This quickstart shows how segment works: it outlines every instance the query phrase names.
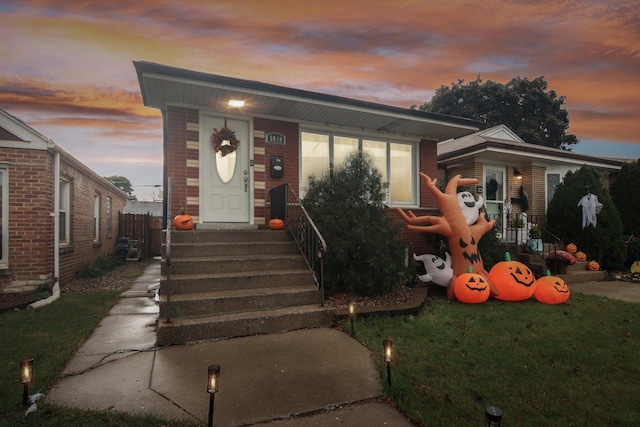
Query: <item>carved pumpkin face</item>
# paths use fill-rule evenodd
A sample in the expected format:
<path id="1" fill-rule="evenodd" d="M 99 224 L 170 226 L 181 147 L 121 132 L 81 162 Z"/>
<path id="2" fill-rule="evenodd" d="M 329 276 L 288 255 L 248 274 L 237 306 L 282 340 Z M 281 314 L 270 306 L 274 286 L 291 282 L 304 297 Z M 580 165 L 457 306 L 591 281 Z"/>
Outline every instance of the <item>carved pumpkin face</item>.
<path id="1" fill-rule="evenodd" d="M 591 261 L 589 261 L 587 265 L 588 270 L 595 271 L 599 271 L 600 269 L 600 265 L 597 261 L 593 260 Z"/>
<path id="2" fill-rule="evenodd" d="M 528 299 L 533 295 L 536 288 L 536 280 L 530 268 L 518 261 L 512 261 L 509 252 L 505 252 L 505 261 L 499 262 L 493 266 L 488 275 L 489 280 L 492 282 L 498 293 L 495 296 L 496 299 L 507 301 L 520 301 Z"/>
<path id="3" fill-rule="evenodd" d="M 573 243 L 568 243 L 570 244 L 566 245 L 566 251 L 572 254 L 575 254 L 577 251 L 577 246 Z"/>
<path id="4" fill-rule="evenodd" d="M 483 303 L 489 298 L 490 290 L 487 280 L 481 275 L 476 273 L 472 273 L 472 268 L 468 267 L 467 273 L 462 274 L 458 276 L 454 283 L 454 294 L 459 301 L 465 303 Z"/>
<path id="5" fill-rule="evenodd" d="M 174 218 L 173 223 L 174 227 L 179 230 L 190 230 L 192 229 L 194 225 L 192 217 L 190 215 L 183 214 L 179 215 L 178 215 Z"/>
<path id="6" fill-rule="evenodd" d="M 586 261 L 587 257 L 586 253 L 580 251 L 576 253 L 575 256 L 578 262 L 579 261 Z"/>
<path id="7" fill-rule="evenodd" d="M 570 291 L 566 283 L 560 278 L 555 276 L 551 276 L 549 271 L 547 270 L 546 275 L 537 280 L 537 286 L 534 295 L 535 299 L 540 302 L 546 304 L 560 304 L 566 302 L 570 296 Z"/>

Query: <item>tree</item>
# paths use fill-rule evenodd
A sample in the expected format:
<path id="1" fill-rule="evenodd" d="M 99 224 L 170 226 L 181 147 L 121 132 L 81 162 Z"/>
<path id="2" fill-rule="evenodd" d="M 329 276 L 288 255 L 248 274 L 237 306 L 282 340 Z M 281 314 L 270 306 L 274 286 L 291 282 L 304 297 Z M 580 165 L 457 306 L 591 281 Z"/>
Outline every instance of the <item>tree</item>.
<path id="1" fill-rule="evenodd" d="M 128 178 L 122 176 L 112 175 L 113 176 L 104 177 L 115 186 L 125 193 L 131 198 L 133 194 L 133 190 L 132 185 Z"/>
<path id="2" fill-rule="evenodd" d="M 387 214 L 388 210 L 384 203 L 384 188 L 380 172 L 374 168 L 371 158 L 363 153 L 353 153 L 345 162 L 343 166 L 318 179 L 311 179 L 308 191 L 304 199 L 304 204 L 327 243 L 328 249 L 325 259 L 326 286 L 328 291 L 349 293 L 369 296 L 383 294 L 393 289 L 401 282 L 404 272 L 405 245 L 401 238 L 402 225 Z"/>
<path id="3" fill-rule="evenodd" d="M 610 186 L 610 192 L 614 203 L 621 217 L 623 228 L 623 233 L 627 236 L 636 236 L 632 239 L 629 239 L 627 246 L 628 255 L 626 265 L 629 266 L 636 260 L 640 260 L 640 214 L 640 197 L 635 197 L 628 191 L 640 182 L 640 158 L 632 163 L 623 165 L 622 169 Z"/>
<path id="4" fill-rule="evenodd" d="M 444 85 L 437 89 L 432 99 L 421 106 L 419 110 L 468 118 L 485 122 L 489 126 L 506 125 L 526 142 L 549 147 L 566 149 L 579 142 L 576 136 L 567 132 L 569 125 L 569 113 L 563 108 L 565 97 L 557 95 L 555 91 L 547 89 L 547 83 L 543 75 L 533 80 L 517 77 L 505 85 L 491 81 L 483 82 L 479 75 L 476 80 L 465 84 L 465 80 L 460 80 L 449 87 Z"/>
<path id="5" fill-rule="evenodd" d="M 623 265 L 626 257 L 620 216 L 608 192 L 603 186 L 602 177 L 595 168 L 586 165 L 574 172 L 568 172 L 563 181 L 557 188 L 553 198 L 549 204 L 547 214 L 547 226 L 550 232 L 557 236 L 566 244 L 575 243 L 580 251 L 585 252 L 590 260 L 597 260 L 603 268 L 610 270 L 619 270 Z M 603 206 L 597 217 L 597 226 L 588 225 L 583 228 L 582 223 L 582 209 L 578 205 L 579 201 L 589 193 L 596 195 Z"/>

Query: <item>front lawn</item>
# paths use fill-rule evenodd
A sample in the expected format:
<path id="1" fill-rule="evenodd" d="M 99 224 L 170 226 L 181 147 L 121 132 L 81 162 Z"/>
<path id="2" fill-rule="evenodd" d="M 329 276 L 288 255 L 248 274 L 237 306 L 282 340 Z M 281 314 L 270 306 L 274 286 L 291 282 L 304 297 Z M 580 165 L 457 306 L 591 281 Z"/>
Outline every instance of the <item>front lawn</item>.
<path id="1" fill-rule="evenodd" d="M 419 315 L 411 316 L 357 318 L 355 326 L 356 338 L 375 352 L 386 390 L 402 411 L 423 426 L 483 425 L 485 408 L 491 404 L 503 410 L 502 424 L 510 426 L 607 425 L 626 426 L 637 425 L 640 412 L 640 305 L 576 293 L 563 305 L 545 305 L 532 300 L 517 303 L 492 300 L 482 304 L 470 305 L 447 301 L 443 298 L 430 299 Z M 382 359 L 382 340 L 392 338 L 395 355 L 391 363 L 392 387 L 388 387 L 386 380 L 386 366 Z"/>

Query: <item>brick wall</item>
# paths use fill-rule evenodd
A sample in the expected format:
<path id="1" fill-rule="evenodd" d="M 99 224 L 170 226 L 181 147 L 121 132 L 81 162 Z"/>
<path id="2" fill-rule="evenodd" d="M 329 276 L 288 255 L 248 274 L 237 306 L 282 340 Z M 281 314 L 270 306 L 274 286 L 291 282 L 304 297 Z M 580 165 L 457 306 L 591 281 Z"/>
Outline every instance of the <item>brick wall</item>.
<path id="1" fill-rule="evenodd" d="M 8 258 L 9 268 L 0 272 L 0 289 L 4 292 L 27 292 L 52 285 L 54 276 L 54 218 L 51 214 L 55 212 L 54 199 L 54 155 L 51 151 L 2 148 L 0 152 L 0 162 L 8 164 L 9 254 Z M 113 250 L 118 228 L 118 211 L 124 208 L 125 196 L 74 160 L 64 161 L 69 155 L 61 155 L 61 175 L 69 179 L 71 186 L 70 216 L 71 228 L 71 244 L 61 249 L 60 264 L 60 281 L 61 285 L 73 279 L 74 274 L 86 264 Z M 97 246 L 93 241 L 93 196 L 96 192 L 101 194 L 101 235 Z M 107 225 L 106 196 L 112 196 L 112 235 L 107 237 Z"/>

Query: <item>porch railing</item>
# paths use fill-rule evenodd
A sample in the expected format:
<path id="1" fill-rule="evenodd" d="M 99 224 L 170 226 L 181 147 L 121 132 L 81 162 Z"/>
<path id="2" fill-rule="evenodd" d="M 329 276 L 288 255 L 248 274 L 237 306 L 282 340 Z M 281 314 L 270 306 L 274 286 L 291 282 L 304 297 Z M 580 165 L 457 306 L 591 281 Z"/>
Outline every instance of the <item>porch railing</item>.
<path id="1" fill-rule="evenodd" d="M 302 204 L 298 196 L 289 184 L 285 183 L 281 193 L 280 197 L 284 196 L 284 200 L 279 200 L 278 203 L 285 205 L 285 218 L 286 228 L 292 235 L 305 259 L 308 267 L 314 274 L 315 281 L 320 293 L 320 304 L 324 307 L 324 257 L 327 252 L 327 244 L 308 213 Z M 274 203 L 274 197 L 271 197 L 271 203 Z"/>

